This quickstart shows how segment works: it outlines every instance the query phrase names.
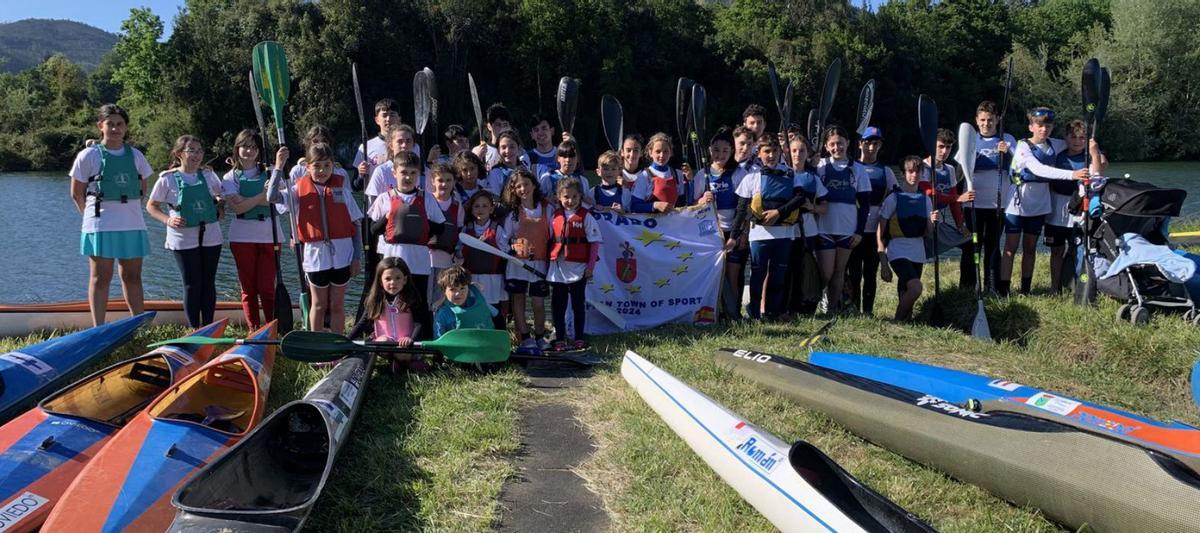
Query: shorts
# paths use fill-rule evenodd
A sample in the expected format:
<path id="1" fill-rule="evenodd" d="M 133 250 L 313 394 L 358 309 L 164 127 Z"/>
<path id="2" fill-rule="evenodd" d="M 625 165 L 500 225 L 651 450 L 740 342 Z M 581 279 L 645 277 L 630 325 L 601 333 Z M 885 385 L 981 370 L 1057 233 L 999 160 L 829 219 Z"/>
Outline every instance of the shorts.
<path id="1" fill-rule="evenodd" d="M 1004 230 L 1005 234 L 1018 234 L 1023 233 L 1029 235 L 1040 235 L 1046 216 L 1045 215 L 1031 216 L 1024 216 L 1014 215 L 1006 213 L 1004 221 Z"/>
<path id="2" fill-rule="evenodd" d="M 144 258 L 150 254 L 150 248 L 147 230 L 127 230 L 125 231 L 104 231 L 88 233 L 81 233 L 80 244 L 80 251 L 83 256 L 116 259 L 120 260 Z"/>
<path id="3" fill-rule="evenodd" d="M 540 280 L 532 282 L 518 279 L 506 279 L 504 288 L 506 292 L 510 294 L 528 294 L 533 297 L 538 298 L 543 298 L 550 295 L 550 287 L 548 282 L 544 280 Z"/>
<path id="4" fill-rule="evenodd" d="M 341 287 L 347 285 L 351 278 L 350 271 L 350 266 L 330 269 L 314 272 L 308 272 L 305 274 L 310 286 L 321 288 L 325 288 L 331 285 Z"/>
<path id="5" fill-rule="evenodd" d="M 852 249 L 852 242 L 853 236 L 843 236 L 822 234 L 817 237 L 816 250 L 820 251 L 825 250 L 840 249 L 844 249 L 848 250 Z"/>
<path id="6" fill-rule="evenodd" d="M 1072 239 L 1073 228 L 1047 224 L 1044 228 L 1044 244 L 1049 247 L 1054 247 L 1068 245 Z"/>
<path id="7" fill-rule="evenodd" d="M 909 281 L 916 279 L 920 279 L 924 264 L 917 263 L 907 259 L 896 259 L 888 261 L 892 270 L 896 276 L 898 281 L 898 289 L 902 291 L 907 287 Z"/>
<path id="8" fill-rule="evenodd" d="M 730 264 L 745 265 L 749 256 L 749 247 L 740 250 L 736 245 L 733 250 L 726 252 L 725 257 L 726 265 Z"/>

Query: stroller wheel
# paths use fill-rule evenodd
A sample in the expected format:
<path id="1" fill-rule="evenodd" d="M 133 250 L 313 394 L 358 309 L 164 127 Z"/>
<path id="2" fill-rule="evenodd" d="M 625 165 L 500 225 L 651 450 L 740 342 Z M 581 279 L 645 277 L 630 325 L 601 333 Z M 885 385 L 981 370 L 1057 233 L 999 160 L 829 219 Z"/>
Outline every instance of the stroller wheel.
<path id="1" fill-rule="evenodd" d="M 1148 308 L 1140 306 L 1135 306 L 1130 309 L 1130 320 L 1133 325 L 1144 325 L 1150 321 L 1151 312 Z"/>
<path id="2" fill-rule="evenodd" d="M 1184 313 L 1183 318 L 1185 321 L 1189 321 L 1190 322 L 1194 320 L 1195 316 L 1195 310 L 1193 309 L 1189 309 Z"/>
<path id="3" fill-rule="evenodd" d="M 1193 311 L 1193 315 L 1191 319 L 1191 321 L 1192 325 L 1196 326 L 1200 326 L 1200 311 Z"/>
<path id="4" fill-rule="evenodd" d="M 1117 312 L 1117 316 L 1118 320 L 1123 321 L 1130 320 L 1130 314 L 1131 304 L 1126 303 L 1119 306 Z"/>

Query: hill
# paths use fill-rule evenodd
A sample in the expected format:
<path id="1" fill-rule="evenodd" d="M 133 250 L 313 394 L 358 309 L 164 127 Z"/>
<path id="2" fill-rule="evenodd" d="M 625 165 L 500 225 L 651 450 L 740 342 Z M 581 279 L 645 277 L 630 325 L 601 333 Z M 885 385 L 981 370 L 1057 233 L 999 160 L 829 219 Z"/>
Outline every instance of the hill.
<path id="1" fill-rule="evenodd" d="M 66 20 L 26 19 L 8 23 L 0 23 L 0 58 L 4 58 L 0 70 L 7 72 L 17 72 L 38 65 L 45 57 L 59 52 L 88 71 L 96 67 L 100 60 L 116 43 L 118 36 L 82 23 Z"/>

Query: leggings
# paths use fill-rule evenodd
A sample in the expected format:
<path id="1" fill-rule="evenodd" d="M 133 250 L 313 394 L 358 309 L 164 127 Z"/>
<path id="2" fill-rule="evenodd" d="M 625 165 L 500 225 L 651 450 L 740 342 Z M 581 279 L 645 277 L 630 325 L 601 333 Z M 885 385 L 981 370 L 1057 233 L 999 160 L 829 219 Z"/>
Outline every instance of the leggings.
<path id="1" fill-rule="evenodd" d="M 566 323 L 567 301 L 569 296 L 574 324 L 574 338 L 581 341 L 584 337 L 585 311 L 585 299 L 586 279 L 582 278 L 579 280 L 571 283 L 551 282 L 551 301 L 553 320 L 555 330 L 554 337 L 556 341 L 566 340 Z"/>
<path id="2" fill-rule="evenodd" d="M 762 294 L 764 282 L 767 286 L 767 296 L 765 311 L 768 317 L 773 318 L 782 313 L 786 294 L 788 267 L 792 246 L 792 240 L 784 238 L 750 242 L 751 260 L 750 289 L 750 308 L 747 315 L 756 319 L 760 317 L 760 308 L 762 304 Z"/>
<path id="3" fill-rule="evenodd" d="M 241 289 L 241 297 L 242 309 L 247 322 L 252 330 L 258 328 L 266 321 L 271 320 L 274 316 L 275 265 L 274 260 L 274 249 L 272 243 L 257 243 L 231 242 L 230 247 L 236 266 Z M 261 319 L 259 312 L 261 308 L 262 314 Z"/>
<path id="4" fill-rule="evenodd" d="M 216 298 L 215 279 L 222 246 L 205 246 L 184 250 L 174 250 L 175 259 L 182 276 L 184 287 L 183 307 L 190 327 L 197 328 L 214 320 Z"/>
<path id="5" fill-rule="evenodd" d="M 964 213 L 966 224 L 970 227 L 971 221 L 977 211 L 978 215 L 975 229 L 982 247 L 983 257 L 984 286 L 985 290 L 998 279 L 1000 260 L 1001 237 L 1003 230 L 997 209 L 965 208 Z M 962 248 L 963 254 L 960 260 L 960 286 L 972 289 L 975 282 L 975 250 L 973 245 L 969 242 Z"/>
<path id="6" fill-rule="evenodd" d="M 852 250 L 847 269 L 847 273 L 850 286 L 859 288 L 858 301 L 852 302 L 863 314 L 872 315 L 873 311 L 877 288 L 878 273 L 880 261 L 876 239 L 876 233 L 864 233 L 859 244 Z"/>

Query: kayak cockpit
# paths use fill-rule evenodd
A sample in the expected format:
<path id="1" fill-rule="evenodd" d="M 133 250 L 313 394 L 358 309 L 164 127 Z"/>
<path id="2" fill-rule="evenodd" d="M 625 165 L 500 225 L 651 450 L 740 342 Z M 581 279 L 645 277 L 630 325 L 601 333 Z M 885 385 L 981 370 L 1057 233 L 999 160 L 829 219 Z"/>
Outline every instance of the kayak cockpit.
<path id="1" fill-rule="evenodd" d="M 155 418 L 188 422 L 231 434 L 241 434 L 249 429 L 256 413 L 260 407 L 256 374 L 240 359 L 234 359 L 221 364 L 207 366 L 168 391 L 148 413 Z"/>
<path id="2" fill-rule="evenodd" d="M 149 355 L 115 366 L 56 394 L 43 401 L 40 408 L 50 413 L 82 418 L 121 428 L 173 383 L 173 370 L 165 355 Z"/>

